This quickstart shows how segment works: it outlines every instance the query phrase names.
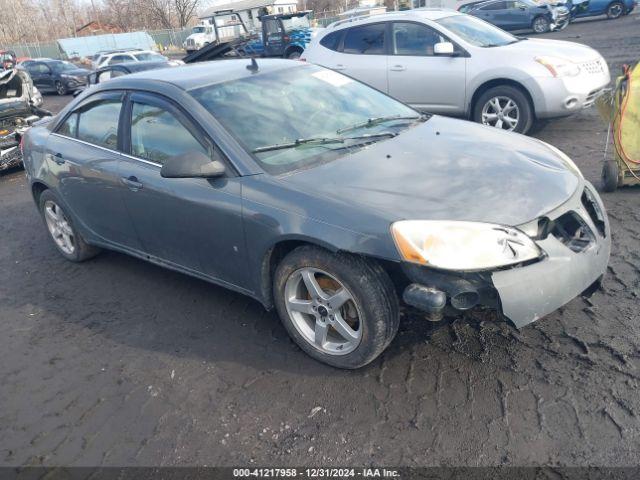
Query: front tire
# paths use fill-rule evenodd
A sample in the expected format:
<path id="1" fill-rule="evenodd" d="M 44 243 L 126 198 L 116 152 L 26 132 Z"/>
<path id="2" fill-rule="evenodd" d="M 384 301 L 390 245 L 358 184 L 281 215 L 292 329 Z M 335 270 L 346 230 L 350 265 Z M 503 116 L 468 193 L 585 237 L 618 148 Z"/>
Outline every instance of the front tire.
<path id="1" fill-rule="evenodd" d="M 533 20 L 532 24 L 532 28 L 535 33 L 541 34 L 550 31 L 550 21 L 546 17 L 542 16 L 538 16 Z"/>
<path id="2" fill-rule="evenodd" d="M 360 257 L 341 253 L 335 254 L 314 246 L 304 246 L 296 249 L 287 255 L 278 266 L 274 275 L 273 290 L 275 304 L 282 322 L 291 337 L 302 350 L 315 359 L 337 368 L 354 369 L 364 366 L 377 358 L 395 337 L 399 323 L 399 313 L 398 300 L 392 283 L 385 271 L 378 265 Z"/>
<path id="3" fill-rule="evenodd" d="M 606 12 L 608 19 L 616 19 L 620 17 L 625 13 L 625 9 L 624 5 L 620 2 L 615 1 L 617 2 L 612 2 L 607 9 L 607 12 Z"/>
<path id="4" fill-rule="evenodd" d="M 524 134 L 528 132 L 534 120 L 533 110 L 526 95 L 518 88 L 508 85 L 500 85 L 491 88 L 481 94 L 475 104 L 473 112 L 473 120 L 479 123 L 508 131 L 511 131 Z"/>
<path id="5" fill-rule="evenodd" d="M 61 255 L 68 260 L 74 262 L 81 262 L 93 257 L 99 253 L 101 249 L 87 244 L 74 226 L 71 218 L 61 205 L 56 195 L 49 190 L 45 190 L 40 196 L 39 201 L 39 207 L 42 217 L 51 239 Z"/>

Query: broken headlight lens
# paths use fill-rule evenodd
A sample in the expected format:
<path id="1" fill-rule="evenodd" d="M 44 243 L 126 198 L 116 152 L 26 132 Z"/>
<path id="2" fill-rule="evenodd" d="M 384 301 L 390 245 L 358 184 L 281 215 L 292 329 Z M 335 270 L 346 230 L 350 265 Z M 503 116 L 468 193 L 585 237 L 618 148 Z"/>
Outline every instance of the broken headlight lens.
<path id="1" fill-rule="evenodd" d="M 481 270 L 511 265 L 538 258 L 542 253 L 530 237 L 519 230 L 512 227 L 486 223 L 457 221 L 433 221 L 408 220 L 392 223 L 391 231 L 397 248 L 402 257 L 406 261 L 448 270 Z"/>

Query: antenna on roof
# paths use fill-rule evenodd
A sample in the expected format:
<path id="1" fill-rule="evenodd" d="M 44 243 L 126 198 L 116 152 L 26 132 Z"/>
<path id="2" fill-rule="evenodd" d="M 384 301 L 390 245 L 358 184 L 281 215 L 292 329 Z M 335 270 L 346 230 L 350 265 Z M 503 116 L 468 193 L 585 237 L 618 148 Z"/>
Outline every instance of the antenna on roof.
<path id="1" fill-rule="evenodd" d="M 259 68 L 257 63 L 254 57 L 252 57 L 251 60 L 251 64 L 246 66 L 247 69 L 253 73 L 255 73 L 257 72 Z"/>

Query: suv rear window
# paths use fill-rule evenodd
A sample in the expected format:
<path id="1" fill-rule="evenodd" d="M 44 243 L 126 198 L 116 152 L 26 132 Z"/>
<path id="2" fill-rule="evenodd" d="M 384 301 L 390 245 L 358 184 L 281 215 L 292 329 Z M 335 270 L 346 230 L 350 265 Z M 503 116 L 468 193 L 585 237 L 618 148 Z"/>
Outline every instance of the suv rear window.
<path id="1" fill-rule="evenodd" d="M 381 23 L 350 28 L 346 31 L 343 49 L 343 53 L 360 54 L 385 54 L 385 46 L 384 42 L 385 36 L 386 24 Z"/>
<path id="2" fill-rule="evenodd" d="M 324 47 L 331 50 L 336 51 L 338 50 L 340 41 L 343 33 L 341 30 L 337 32 L 333 32 L 327 35 L 320 40 L 320 44 Z"/>

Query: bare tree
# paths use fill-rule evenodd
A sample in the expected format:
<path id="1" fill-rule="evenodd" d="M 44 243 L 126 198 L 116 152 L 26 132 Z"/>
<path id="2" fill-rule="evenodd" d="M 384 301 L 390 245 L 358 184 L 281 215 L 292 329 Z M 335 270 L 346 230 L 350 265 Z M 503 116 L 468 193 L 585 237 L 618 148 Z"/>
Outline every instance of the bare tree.
<path id="1" fill-rule="evenodd" d="M 174 0 L 174 6 L 177 19 L 179 27 L 184 28 L 195 15 L 195 12 L 199 4 L 199 0 Z"/>

